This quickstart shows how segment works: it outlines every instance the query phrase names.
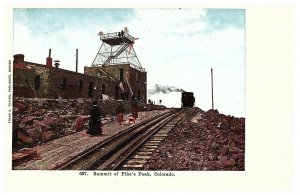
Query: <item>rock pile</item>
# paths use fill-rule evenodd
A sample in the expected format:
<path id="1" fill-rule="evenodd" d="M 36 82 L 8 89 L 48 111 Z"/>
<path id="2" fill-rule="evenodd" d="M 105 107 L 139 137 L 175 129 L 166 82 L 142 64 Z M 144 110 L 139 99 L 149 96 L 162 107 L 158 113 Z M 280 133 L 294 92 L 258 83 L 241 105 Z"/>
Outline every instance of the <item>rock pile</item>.
<path id="1" fill-rule="evenodd" d="M 184 119 L 170 132 L 168 137 L 161 143 L 158 149 L 154 152 L 152 157 L 145 166 L 146 169 L 155 170 L 240 170 L 244 170 L 245 168 L 244 160 L 245 156 L 245 119 L 221 114 L 216 110 L 211 110 L 204 112 L 199 109 L 191 109 L 185 119 Z"/>
<path id="2" fill-rule="evenodd" d="M 30 147 L 64 136 L 68 135 L 75 132 L 87 129 L 89 112 L 92 103 L 92 99 L 85 99 L 81 98 L 77 99 L 53 99 L 31 98 L 14 98 L 13 105 L 13 151 L 15 151 L 25 147 Z M 103 124 L 114 120 L 115 112 L 116 114 L 117 101 L 111 100 L 99 100 L 99 106 L 101 110 Z M 130 112 L 131 107 L 129 102 L 124 102 L 125 111 Z"/>

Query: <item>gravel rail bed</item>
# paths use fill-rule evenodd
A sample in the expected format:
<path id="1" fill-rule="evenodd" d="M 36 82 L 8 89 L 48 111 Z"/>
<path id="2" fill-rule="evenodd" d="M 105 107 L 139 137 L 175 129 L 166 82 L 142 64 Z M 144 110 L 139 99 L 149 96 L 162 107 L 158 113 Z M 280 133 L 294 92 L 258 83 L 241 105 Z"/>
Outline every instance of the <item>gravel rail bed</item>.
<path id="1" fill-rule="evenodd" d="M 206 112 L 196 108 L 194 108 L 189 110 L 185 118 L 181 120 L 178 124 L 161 143 L 159 147 L 153 152 L 151 157 L 144 166 L 144 170 L 189 170 L 210 171 L 216 170 L 243 171 L 245 168 L 244 157 L 245 159 L 245 119 L 219 114 L 217 110 L 210 110 Z"/>

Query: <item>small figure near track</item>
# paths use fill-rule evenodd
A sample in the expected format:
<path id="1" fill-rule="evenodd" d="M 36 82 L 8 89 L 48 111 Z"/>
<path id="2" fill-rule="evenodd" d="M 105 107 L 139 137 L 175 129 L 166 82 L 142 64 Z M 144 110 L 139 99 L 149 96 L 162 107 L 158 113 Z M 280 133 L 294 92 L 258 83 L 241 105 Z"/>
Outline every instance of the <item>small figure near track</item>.
<path id="1" fill-rule="evenodd" d="M 124 107 L 122 100 L 118 100 L 118 103 L 116 111 L 117 115 L 117 121 L 119 125 L 123 123 L 122 122 L 124 121 L 124 110 L 125 112 Z"/>
<path id="2" fill-rule="evenodd" d="M 94 135 L 101 135 L 102 133 L 101 125 L 102 127 L 101 119 L 100 110 L 98 106 L 97 105 L 97 101 L 95 101 L 94 100 L 92 109 L 90 110 L 89 127 L 87 131 L 87 133 L 93 136 Z"/>
<path id="3" fill-rule="evenodd" d="M 138 102 L 136 98 L 135 97 L 132 101 L 132 116 L 134 119 L 135 121 L 137 117 L 138 119 Z"/>

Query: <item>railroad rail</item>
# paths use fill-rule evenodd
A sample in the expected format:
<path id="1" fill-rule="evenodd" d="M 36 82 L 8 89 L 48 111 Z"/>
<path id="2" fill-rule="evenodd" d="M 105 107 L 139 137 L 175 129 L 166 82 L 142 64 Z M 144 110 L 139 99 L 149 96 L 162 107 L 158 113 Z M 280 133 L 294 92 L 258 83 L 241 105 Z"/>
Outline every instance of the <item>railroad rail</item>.
<path id="1" fill-rule="evenodd" d="M 66 164 L 55 168 L 59 170 L 112 170 L 123 169 L 123 164 L 129 160 L 137 151 L 142 146 L 154 135 L 166 126 L 172 120 L 177 117 L 185 111 L 184 109 L 175 109 L 168 112 L 158 116 L 149 119 L 115 135 L 94 147 L 84 152 Z M 129 165 L 127 168 L 131 166 Z"/>
<path id="2" fill-rule="evenodd" d="M 142 141 L 139 142 L 138 147 L 133 148 L 130 152 L 132 154 L 127 153 L 127 155 L 125 159 L 123 156 L 123 162 L 119 163 L 119 167 L 116 169 L 129 170 L 143 170 L 144 166 L 147 161 L 147 160 L 151 158 L 152 154 L 164 139 L 168 136 L 168 132 L 172 130 L 183 117 L 187 113 L 182 111 L 182 112 L 171 117 L 165 121 L 157 128 L 153 131 L 150 131 L 148 135 L 141 139 Z"/>

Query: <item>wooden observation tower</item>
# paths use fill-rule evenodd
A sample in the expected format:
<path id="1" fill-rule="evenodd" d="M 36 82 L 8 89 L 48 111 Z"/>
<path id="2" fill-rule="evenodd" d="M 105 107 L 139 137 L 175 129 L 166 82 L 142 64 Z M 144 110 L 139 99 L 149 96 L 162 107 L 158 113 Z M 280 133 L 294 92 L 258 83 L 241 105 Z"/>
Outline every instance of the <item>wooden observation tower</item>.
<path id="1" fill-rule="evenodd" d="M 137 39 L 130 35 L 126 29 L 123 31 L 103 34 L 102 32 L 98 33 L 102 42 L 102 43 L 98 52 L 91 66 L 94 67 L 104 66 L 115 65 L 129 64 L 132 67 L 144 73 L 144 69 L 143 69 L 137 56 L 133 46 L 135 42 Z"/>

